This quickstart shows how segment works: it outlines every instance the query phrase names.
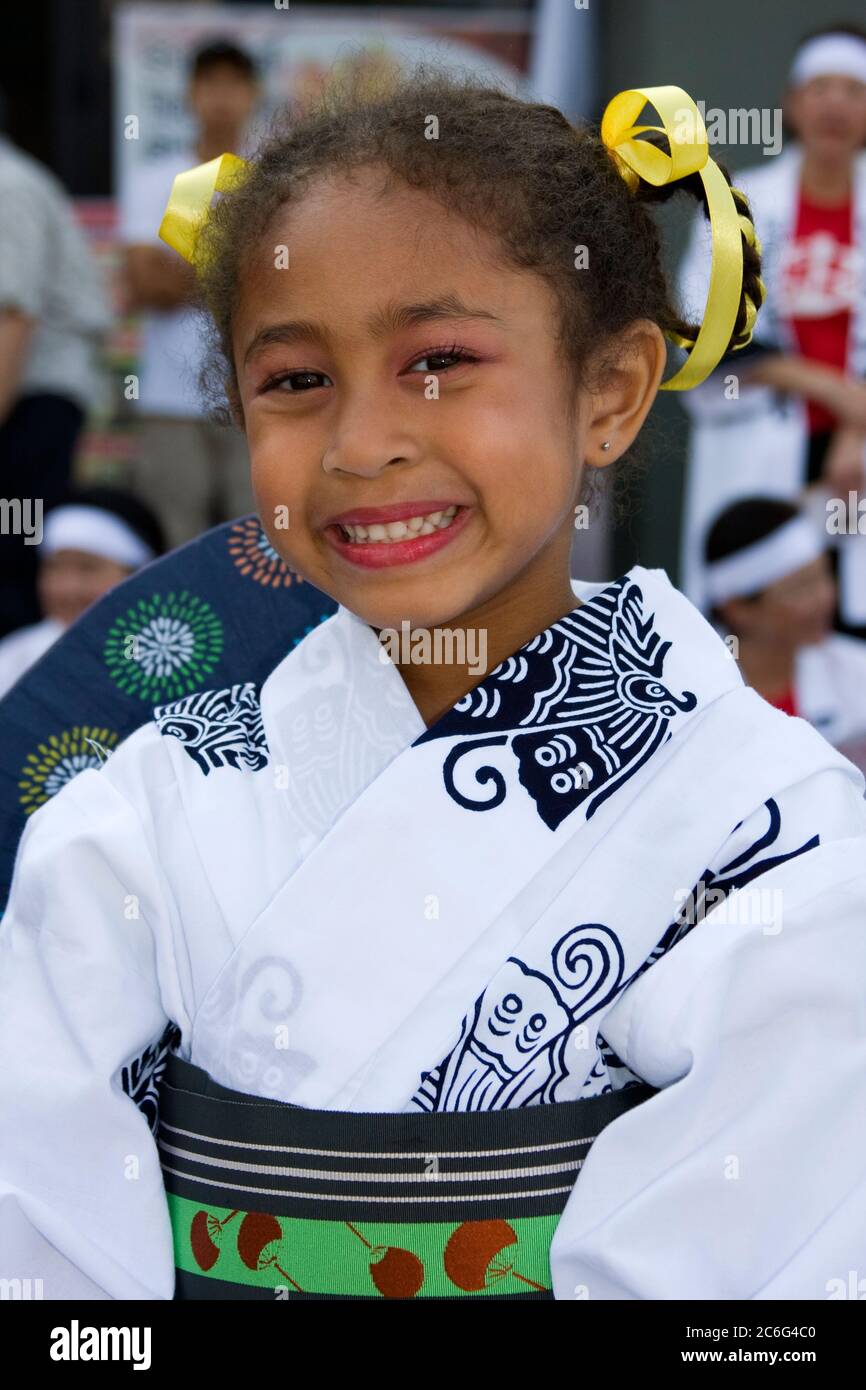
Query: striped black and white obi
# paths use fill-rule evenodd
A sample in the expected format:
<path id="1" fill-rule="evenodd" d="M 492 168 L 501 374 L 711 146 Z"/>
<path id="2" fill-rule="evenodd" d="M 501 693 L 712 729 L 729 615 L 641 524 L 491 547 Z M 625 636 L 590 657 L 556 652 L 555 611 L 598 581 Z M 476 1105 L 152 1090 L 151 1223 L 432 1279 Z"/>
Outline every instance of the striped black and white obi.
<path id="1" fill-rule="evenodd" d="M 214 1083 L 205 1072 L 174 1056 L 169 1057 L 161 1087 L 159 1147 L 174 1241 L 177 1299 L 492 1297 L 512 1299 L 552 1299 L 549 1244 L 591 1144 L 604 1127 L 655 1092 L 640 1084 L 586 1100 L 514 1109 L 408 1114 L 370 1114 L 309 1109 L 237 1093 Z"/>

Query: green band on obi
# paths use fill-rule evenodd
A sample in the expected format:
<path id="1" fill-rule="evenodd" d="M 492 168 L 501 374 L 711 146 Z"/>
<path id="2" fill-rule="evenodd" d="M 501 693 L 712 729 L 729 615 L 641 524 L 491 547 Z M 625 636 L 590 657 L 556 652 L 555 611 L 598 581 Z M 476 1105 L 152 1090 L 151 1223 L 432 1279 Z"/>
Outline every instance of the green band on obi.
<path id="1" fill-rule="evenodd" d="M 609 1122 L 656 1092 L 644 1084 L 588 1099 L 482 1112 L 364 1113 L 314 1110 L 231 1091 L 216 1084 L 204 1071 L 172 1055 L 161 1085 L 159 1145 L 173 1234 L 177 1273 L 176 1298 L 210 1299 L 478 1297 L 552 1299 L 549 1252 L 554 1231 L 593 1139 Z"/>

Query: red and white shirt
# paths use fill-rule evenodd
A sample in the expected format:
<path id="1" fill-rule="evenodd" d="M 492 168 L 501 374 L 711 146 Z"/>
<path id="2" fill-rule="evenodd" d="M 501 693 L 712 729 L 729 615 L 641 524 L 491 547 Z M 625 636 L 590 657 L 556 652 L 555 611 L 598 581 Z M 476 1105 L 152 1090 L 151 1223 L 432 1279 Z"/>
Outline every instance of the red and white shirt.
<path id="1" fill-rule="evenodd" d="M 827 207 L 810 201 L 800 192 L 794 234 L 783 252 L 780 281 L 783 316 L 789 320 L 802 356 L 845 371 L 847 366 L 850 323 L 861 281 L 862 253 L 853 241 L 853 205 L 851 200 L 842 205 Z M 820 404 L 808 401 L 809 433 L 834 429 L 836 418 Z"/>

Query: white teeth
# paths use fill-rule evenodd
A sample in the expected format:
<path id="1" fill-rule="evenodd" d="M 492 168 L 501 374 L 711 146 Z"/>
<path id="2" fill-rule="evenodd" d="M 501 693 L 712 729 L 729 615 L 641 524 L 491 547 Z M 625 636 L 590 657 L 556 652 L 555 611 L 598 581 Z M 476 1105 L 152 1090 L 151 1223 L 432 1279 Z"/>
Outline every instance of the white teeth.
<path id="1" fill-rule="evenodd" d="M 437 511 L 425 516 L 420 515 L 385 524 L 375 523 L 370 525 L 341 523 L 341 528 L 353 543 L 375 543 L 404 540 L 417 535 L 429 535 L 450 525 L 458 509 L 457 504 L 453 504 L 443 511 Z"/>

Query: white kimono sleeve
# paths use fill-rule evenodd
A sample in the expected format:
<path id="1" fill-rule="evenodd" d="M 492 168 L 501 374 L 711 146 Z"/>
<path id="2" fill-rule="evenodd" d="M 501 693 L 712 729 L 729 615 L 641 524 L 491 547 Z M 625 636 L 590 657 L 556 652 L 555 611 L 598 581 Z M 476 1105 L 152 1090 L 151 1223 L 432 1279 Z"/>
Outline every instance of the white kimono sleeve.
<path id="1" fill-rule="evenodd" d="M 0 1278 L 42 1280 L 43 1298 L 171 1299 L 174 1285 L 171 1230 L 156 1146 L 145 1116 L 120 1087 L 119 1069 L 159 1038 L 168 1023 L 156 935 L 167 936 L 168 908 L 144 823 L 108 774 L 112 759 L 101 771 L 85 771 L 33 815 L 20 842 L 8 908 L 0 927 Z"/>
<path id="2" fill-rule="evenodd" d="M 845 1291 L 866 1275 L 866 837 L 854 836 L 822 845 L 760 876 L 718 906 L 622 994 L 600 1028 L 629 1068 L 661 1091 L 602 1130 L 588 1155 L 551 1244 L 551 1268 L 556 1299 L 823 1299 L 853 1296 Z"/>

